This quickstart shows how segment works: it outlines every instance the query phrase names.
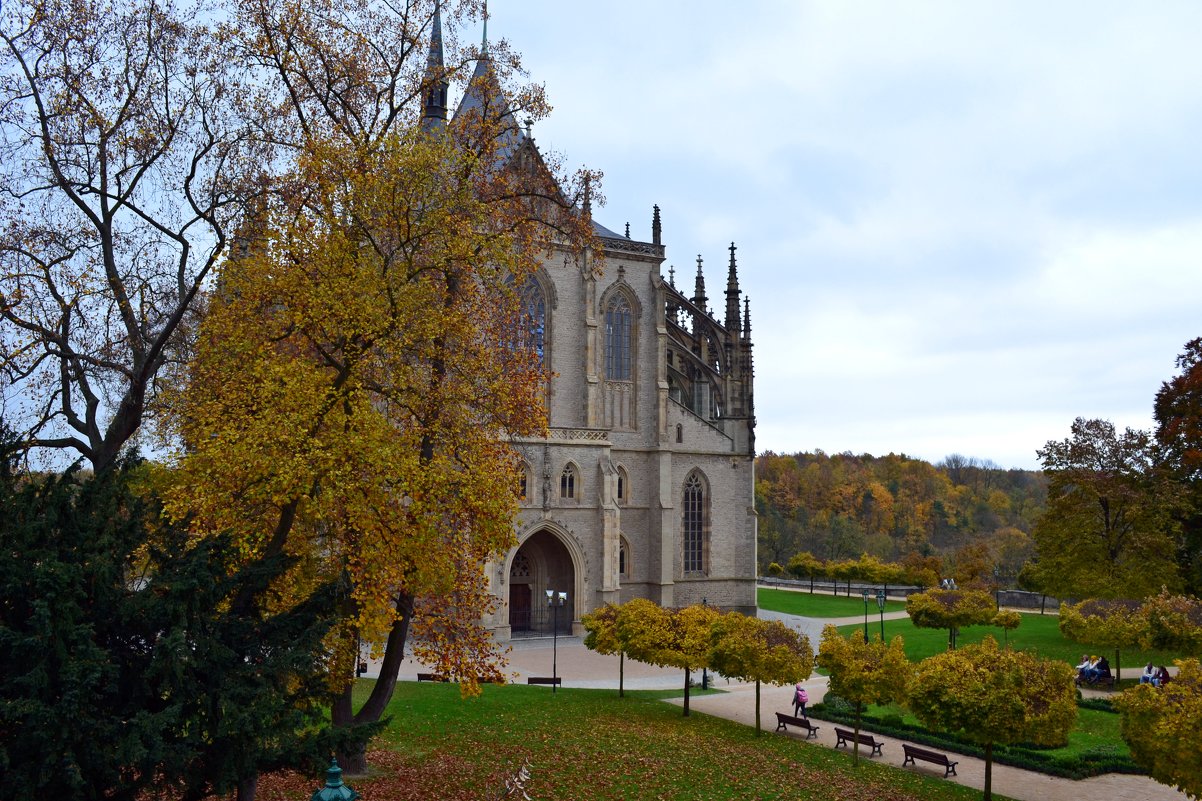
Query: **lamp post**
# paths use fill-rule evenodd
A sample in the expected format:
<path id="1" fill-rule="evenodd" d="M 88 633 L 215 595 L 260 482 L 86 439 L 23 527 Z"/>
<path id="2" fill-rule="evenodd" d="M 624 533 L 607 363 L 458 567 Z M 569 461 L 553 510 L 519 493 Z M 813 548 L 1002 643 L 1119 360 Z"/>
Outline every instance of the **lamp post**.
<path id="1" fill-rule="evenodd" d="M 868 603 L 870 595 L 870 591 L 867 589 L 863 589 L 862 592 L 863 597 L 865 614 L 864 619 L 864 641 L 868 643 Z"/>
<path id="2" fill-rule="evenodd" d="M 562 591 L 555 591 L 551 589 L 546 589 L 546 594 L 548 605 L 552 610 L 553 621 L 552 625 L 553 631 L 553 670 L 552 679 L 557 678 L 557 635 L 558 631 L 557 620 L 558 608 L 562 607 L 566 601 L 567 593 Z M 557 683 L 552 683 L 552 690 L 554 695 L 557 688 Z"/>
<path id="3" fill-rule="evenodd" d="M 702 690 L 708 690 L 708 677 L 707 666 L 703 665 Z M 707 599 L 706 597 L 703 597 L 702 604 L 704 608 L 708 606 Z"/>
<path id="4" fill-rule="evenodd" d="M 884 642 L 883 614 L 885 606 L 886 598 L 884 589 L 879 589 L 876 595 L 876 599 L 880 614 L 880 633 L 882 642 Z"/>

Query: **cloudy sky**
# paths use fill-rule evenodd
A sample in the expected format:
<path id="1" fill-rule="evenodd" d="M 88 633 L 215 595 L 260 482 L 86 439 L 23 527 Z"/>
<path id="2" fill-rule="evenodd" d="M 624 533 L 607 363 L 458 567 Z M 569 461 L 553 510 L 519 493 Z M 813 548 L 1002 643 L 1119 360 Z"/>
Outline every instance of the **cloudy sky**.
<path id="1" fill-rule="evenodd" d="M 905 453 L 935 461 L 953 452 L 992 460 L 1004 467 L 1037 467 L 1036 447 L 1065 436 L 1074 416 L 1106 417 L 1120 426 L 1150 427 L 1152 398 L 1186 341 L 1202 333 L 1202 3 L 789 1 L 785 2 L 493 0 L 488 33 L 523 53 L 530 78 L 545 85 L 556 111 L 533 129 L 541 148 L 604 172 L 608 204 L 594 215 L 606 226 L 648 240 L 652 204 L 661 205 L 668 260 L 690 286 L 698 253 L 705 257 L 710 288 L 723 286 L 730 241 L 737 242 L 741 285 L 752 301 L 759 449 Z"/>

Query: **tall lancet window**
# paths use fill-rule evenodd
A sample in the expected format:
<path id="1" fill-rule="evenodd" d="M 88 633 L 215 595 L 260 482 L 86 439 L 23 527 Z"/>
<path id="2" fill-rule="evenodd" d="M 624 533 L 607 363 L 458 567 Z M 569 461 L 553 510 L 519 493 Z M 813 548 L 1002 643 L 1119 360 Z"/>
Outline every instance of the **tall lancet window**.
<path id="1" fill-rule="evenodd" d="M 535 278 L 530 277 L 523 288 L 521 297 L 522 333 L 525 338 L 524 345 L 537 354 L 540 364 L 544 363 L 545 349 L 546 321 L 546 302 L 545 295 L 540 284 Z"/>
<path id="2" fill-rule="evenodd" d="M 607 379 L 613 381 L 630 381 L 632 377 L 632 334 L 633 320 L 629 301 L 619 292 L 607 303 L 605 311 L 605 374 Z"/>
<path id="3" fill-rule="evenodd" d="M 708 501 L 703 480 L 694 472 L 685 482 L 682 502 L 682 541 L 683 571 L 687 574 L 703 574 L 707 572 L 707 561 Z"/>

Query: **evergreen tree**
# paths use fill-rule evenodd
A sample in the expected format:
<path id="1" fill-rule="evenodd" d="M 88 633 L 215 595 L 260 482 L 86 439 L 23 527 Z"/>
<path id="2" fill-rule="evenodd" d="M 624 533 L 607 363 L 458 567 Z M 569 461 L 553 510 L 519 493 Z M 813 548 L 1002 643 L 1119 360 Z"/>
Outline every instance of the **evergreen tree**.
<path id="1" fill-rule="evenodd" d="M 234 570 L 229 540 L 219 537 L 189 545 L 182 529 L 161 526 L 156 510 L 133 490 L 136 467 L 127 463 L 91 478 L 73 470 L 58 476 L 6 475 L 0 483 L 0 646 L 6 657 L 0 665 L 0 799 L 16 796 L 133 799 L 149 785 L 171 785 L 185 799 L 238 789 L 240 798 L 252 797 L 259 771 L 315 761 L 335 746 L 320 725 L 325 698 L 321 680 L 322 642 L 336 601 L 334 587 L 324 587 L 294 608 L 272 610 L 272 585 L 293 566 L 283 558 Z"/>

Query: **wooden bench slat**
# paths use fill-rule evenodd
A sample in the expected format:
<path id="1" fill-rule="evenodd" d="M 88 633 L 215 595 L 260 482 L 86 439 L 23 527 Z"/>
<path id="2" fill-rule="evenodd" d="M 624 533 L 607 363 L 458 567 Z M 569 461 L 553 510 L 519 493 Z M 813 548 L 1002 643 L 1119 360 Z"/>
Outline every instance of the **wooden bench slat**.
<path id="1" fill-rule="evenodd" d="M 527 680 L 528 685 L 550 685 L 561 686 L 562 677 L 528 677 Z"/>

